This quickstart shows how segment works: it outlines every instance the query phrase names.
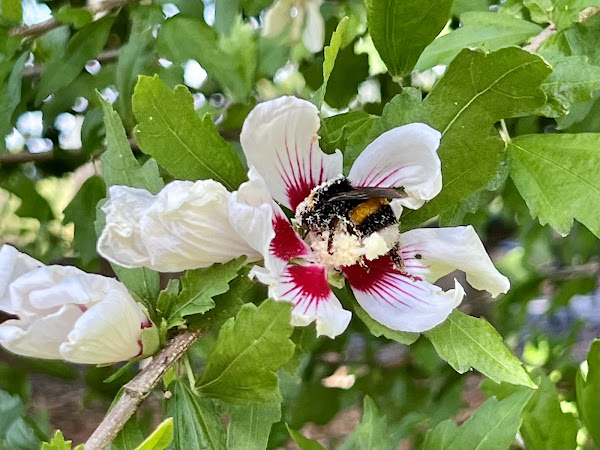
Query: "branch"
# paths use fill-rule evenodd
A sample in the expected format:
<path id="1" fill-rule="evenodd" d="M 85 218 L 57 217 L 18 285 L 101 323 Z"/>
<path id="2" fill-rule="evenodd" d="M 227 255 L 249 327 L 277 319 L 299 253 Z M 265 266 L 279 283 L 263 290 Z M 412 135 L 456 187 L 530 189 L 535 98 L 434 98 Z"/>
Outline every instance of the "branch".
<path id="1" fill-rule="evenodd" d="M 84 445 L 85 450 L 104 450 L 115 437 L 145 398 L 149 395 L 165 373 L 190 347 L 204 332 L 203 330 L 185 330 L 174 337 L 164 349 L 134 378 L 124 386 L 124 392 L 119 399 Z"/>
<path id="2" fill-rule="evenodd" d="M 548 27 L 547 27 L 535 37 L 532 39 L 531 43 L 523 47 L 523 49 L 531 53 L 537 52 L 541 46 L 546 40 L 557 32 L 556 27 L 554 23 L 550 23 Z"/>
<path id="3" fill-rule="evenodd" d="M 103 51 L 98 54 L 96 58 L 100 63 L 112 61 L 117 59 L 119 55 L 120 48 L 116 48 Z M 23 70 L 22 75 L 23 78 L 36 78 L 40 76 L 44 69 L 44 65 L 34 65 L 36 66 L 27 67 Z"/>
<path id="4" fill-rule="evenodd" d="M 29 26 L 22 26 L 11 29 L 8 32 L 8 36 L 37 37 L 63 25 L 63 23 L 54 18 L 41 22 L 41 23 Z M 102 12 L 106 12 L 123 6 L 138 0 L 107 0 L 97 4 L 88 6 L 82 9 L 89 11 L 93 14 Z"/>

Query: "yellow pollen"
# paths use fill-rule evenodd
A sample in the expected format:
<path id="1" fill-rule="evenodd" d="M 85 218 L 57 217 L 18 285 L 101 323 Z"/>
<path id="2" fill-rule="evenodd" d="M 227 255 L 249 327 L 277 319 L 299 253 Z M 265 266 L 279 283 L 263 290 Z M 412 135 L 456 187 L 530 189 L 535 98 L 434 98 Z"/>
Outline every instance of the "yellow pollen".
<path id="1" fill-rule="evenodd" d="M 356 224 L 358 225 L 366 219 L 370 215 L 374 213 L 379 210 L 383 206 L 389 204 L 387 200 L 383 198 L 372 198 L 364 202 L 363 202 L 351 210 L 349 214 L 350 219 Z"/>

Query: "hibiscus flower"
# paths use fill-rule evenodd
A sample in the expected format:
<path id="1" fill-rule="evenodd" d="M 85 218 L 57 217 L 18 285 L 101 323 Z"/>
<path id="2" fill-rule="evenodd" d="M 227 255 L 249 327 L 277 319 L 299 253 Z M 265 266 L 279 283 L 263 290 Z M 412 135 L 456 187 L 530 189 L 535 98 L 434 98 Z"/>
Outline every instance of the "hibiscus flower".
<path id="1" fill-rule="evenodd" d="M 440 162 L 437 153 L 441 134 L 426 124 L 414 123 L 389 130 L 373 141 L 354 162 L 347 177 L 343 177 L 343 157 L 340 151 L 328 155 L 319 148 L 317 132 L 320 126 L 318 111 L 310 102 L 292 97 L 282 97 L 258 105 L 248 116 L 243 126 L 240 141 L 249 166 L 249 180 L 232 193 L 223 201 L 216 207 L 193 211 L 183 205 L 198 203 L 180 199 L 167 209 L 158 206 L 162 192 L 155 197 L 144 194 L 145 206 L 135 209 L 139 215 L 133 220 L 127 213 L 132 209 L 118 206 L 134 203 L 139 190 L 120 186 L 111 188 L 111 198 L 105 207 L 107 226 L 100 239 L 99 252 L 126 266 L 148 265 L 148 261 L 168 260 L 175 269 L 206 266 L 208 260 L 221 261 L 237 253 L 249 255 L 253 261 L 263 258 L 263 264 L 254 267 L 250 275 L 269 286 L 269 297 L 293 303 L 292 324 L 302 326 L 316 321 L 318 334 L 334 337 L 346 330 L 352 314 L 343 308 L 329 286 L 348 283 L 361 307 L 375 320 L 394 330 L 420 332 L 428 330 L 443 322 L 464 296 L 463 287 L 455 280 L 455 289 L 445 291 L 434 284 L 439 278 L 457 269 L 466 273 L 467 280 L 474 288 L 486 290 L 495 296 L 509 289 L 509 281 L 497 271 L 472 227 L 414 229 L 400 234 L 398 221 L 403 208 L 416 209 L 439 193 L 442 185 Z M 346 200 L 343 194 L 363 188 L 396 189 L 403 194 L 389 201 L 383 198 Z M 195 235 L 210 240 L 210 233 L 220 240 L 216 250 L 193 237 L 194 254 L 187 253 L 179 259 L 176 249 L 185 245 L 185 236 L 194 236 L 194 226 L 200 231 Z M 152 215 L 153 230 L 177 230 L 176 235 L 165 236 L 172 244 L 160 246 L 148 243 L 162 237 L 141 226 Z M 190 191 L 209 193 L 207 181 L 198 181 Z M 340 214 L 323 214 L 322 205 L 334 207 Z M 365 230 L 360 225 L 371 217 L 378 219 Z M 135 248 L 136 260 L 127 259 Z M 291 221 L 282 207 L 290 211 Z M 189 215 L 193 220 L 181 221 Z"/>

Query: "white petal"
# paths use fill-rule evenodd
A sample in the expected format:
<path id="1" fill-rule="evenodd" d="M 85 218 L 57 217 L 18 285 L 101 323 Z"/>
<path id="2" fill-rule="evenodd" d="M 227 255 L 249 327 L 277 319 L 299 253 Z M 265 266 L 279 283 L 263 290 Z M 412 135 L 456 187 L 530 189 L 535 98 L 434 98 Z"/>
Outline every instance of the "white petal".
<path id="1" fill-rule="evenodd" d="M 196 182 L 174 181 L 165 186 L 156 197 L 143 190 L 114 185 L 110 189 L 110 199 L 103 207 L 106 217 L 106 225 L 98 241 L 98 252 L 110 261 L 125 267 L 148 267 L 159 271 L 174 272 L 209 266 L 215 263 L 221 263 L 246 254 L 252 262 L 262 258 L 260 254 L 249 246 L 233 228 L 229 221 L 228 204 L 230 193 L 220 184 L 212 180 L 201 180 Z"/>
<path id="2" fill-rule="evenodd" d="M 324 43 L 325 25 L 319 9 L 322 2 L 319 0 L 311 0 L 306 3 L 305 9 L 306 13 L 306 21 L 303 36 L 303 42 L 306 48 L 312 53 L 320 52 L 323 48 Z"/>
<path id="3" fill-rule="evenodd" d="M 104 228 L 98 240 L 97 247 L 98 253 L 110 261 L 126 267 L 139 267 L 149 263 L 149 256 L 143 239 L 140 235 L 140 221 L 152 204 L 155 198 L 151 193 L 143 189 L 139 189 L 123 186 L 111 186 L 109 190 L 109 199 L 102 208 L 106 215 Z"/>
<path id="4" fill-rule="evenodd" d="M 279 206 L 273 202 L 265 183 L 256 170 L 252 168 L 248 173 L 249 181 L 242 184 L 236 192 L 232 193 L 229 202 L 230 221 L 233 227 L 248 243 L 252 248 L 261 253 L 265 260 L 265 267 L 275 274 L 279 274 L 292 258 L 306 257 L 310 256 L 310 250 L 293 229 L 289 221 Z"/>
<path id="5" fill-rule="evenodd" d="M 48 20 L 52 19 L 52 12 L 50 8 L 44 3 L 39 3 L 35 0 L 22 0 L 22 13 L 23 23 L 28 26 L 34 25 Z"/>
<path id="6" fill-rule="evenodd" d="M 65 360 L 77 363 L 90 364 L 104 364 L 127 360 L 141 355 L 141 333 L 142 325 L 148 321 L 138 305 L 125 289 L 113 289 L 98 303 L 85 312 L 74 325 L 66 341 L 61 344 L 60 353 Z"/>
<path id="7" fill-rule="evenodd" d="M 11 314 L 17 314 L 17 309 L 14 308 L 10 299 L 9 290 L 9 285 L 18 278 L 35 269 L 44 265 L 41 262 L 25 254 L 20 252 L 10 245 L 3 245 L 0 251 L 0 309 Z"/>
<path id="8" fill-rule="evenodd" d="M 28 111 L 19 116 L 16 127 L 21 134 L 27 137 L 32 137 L 36 138 L 41 136 L 43 132 L 43 111 Z"/>
<path id="9" fill-rule="evenodd" d="M 291 7 L 291 2 L 288 0 L 277 0 L 274 5 L 267 10 L 264 17 L 263 36 L 270 37 L 277 37 L 291 21 L 291 17 L 290 13 Z"/>
<path id="10" fill-rule="evenodd" d="M 188 86 L 194 89 L 199 89 L 206 80 L 208 76 L 206 70 L 200 65 L 198 61 L 191 59 L 185 63 L 184 68 L 184 83 Z"/>
<path id="11" fill-rule="evenodd" d="M 13 131 L 9 134 L 5 136 L 5 143 L 7 150 L 13 152 L 17 152 L 23 150 L 25 143 L 25 139 L 21 133 L 15 128 L 13 128 Z"/>
<path id="12" fill-rule="evenodd" d="M 455 281 L 455 289 L 444 292 L 440 288 L 418 278 L 409 276 L 394 269 L 393 264 L 389 256 L 385 256 L 373 261 L 366 261 L 366 268 L 359 265 L 343 268 L 343 272 L 349 283 L 360 306 L 375 320 L 392 329 L 410 332 L 422 332 L 430 329 L 444 321 L 464 296 L 464 292 L 459 283 Z"/>
<path id="13" fill-rule="evenodd" d="M 340 175 L 342 171 L 342 155 L 339 151 L 331 155 L 324 154 L 318 144 L 317 131 L 320 125 L 317 109 L 311 102 L 287 96 L 259 104 L 250 112 L 243 125 L 240 140 L 249 165 L 256 168 L 265 181 L 274 199 L 292 210 L 307 197 L 312 189 L 323 182 Z"/>
<path id="14" fill-rule="evenodd" d="M 466 272 L 467 280 L 475 289 L 486 290 L 495 297 L 501 293 L 506 293 L 510 287 L 509 280 L 495 268 L 480 239 L 472 226 L 450 228 L 435 228 L 415 229 L 401 234 L 402 252 L 403 257 L 407 262 L 407 269 L 413 273 L 425 273 L 428 279 L 433 282 L 456 269 Z M 426 268 L 425 272 L 420 268 Z"/>
<path id="15" fill-rule="evenodd" d="M 305 326 L 317 320 L 317 335 L 325 335 L 333 338 L 343 332 L 347 327 L 351 318 L 351 313 L 343 309 L 340 303 L 331 290 L 327 281 L 325 267 L 314 264 L 306 266 L 289 265 L 281 275 L 277 282 L 269 287 L 269 296 L 277 300 L 285 300 L 295 304 L 292 314 L 292 324 L 296 326 Z"/>
<path id="16" fill-rule="evenodd" d="M 59 145 L 62 149 L 69 150 L 76 150 L 82 148 L 81 132 L 84 119 L 84 115 L 78 115 L 74 117 L 75 121 L 75 126 L 68 131 L 64 131 L 59 134 Z"/>
<path id="17" fill-rule="evenodd" d="M 59 349 L 61 343 L 65 341 L 73 325 L 83 313 L 76 305 L 65 305 L 57 311 L 34 321 L 10 320 L 0 324 L 0 344 L 8 350 L 16 354 L 32 357 L 47 359 L 62 359 Z"/>
<path id="18" fill-rule="evenodd" d="M 372 142 L 359 156 L 355 161 L 351 169 L 348 177 L 354 186 L 395 187 L 404 187 L 408 197 L 396 201 L 402 205 L 412 209 L 417 209 L 440 192 L 442 186 L 441 165 L 437 152 L 439 146 L 441 135 L 438 131 L 422 123 L 412 123 L 385 132 Z"/>

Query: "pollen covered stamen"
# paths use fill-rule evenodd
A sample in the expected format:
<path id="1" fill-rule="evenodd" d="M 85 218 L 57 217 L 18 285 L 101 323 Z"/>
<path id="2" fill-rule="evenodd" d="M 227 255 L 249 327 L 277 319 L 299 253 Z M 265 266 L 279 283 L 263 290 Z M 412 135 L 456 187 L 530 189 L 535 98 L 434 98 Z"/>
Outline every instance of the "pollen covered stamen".
<path id="1" fill-rule="evenodd" d="M 312 233 L 309 236 L 310 245 L 319 263 L 329 267 L 335 267 L 351 265 L 357 262 L 364 252 L 363 247 L 358 236 L 348 233 L 350 232 L 339 230 L 328 230 L 324 231 L 320 234 Z"/>

